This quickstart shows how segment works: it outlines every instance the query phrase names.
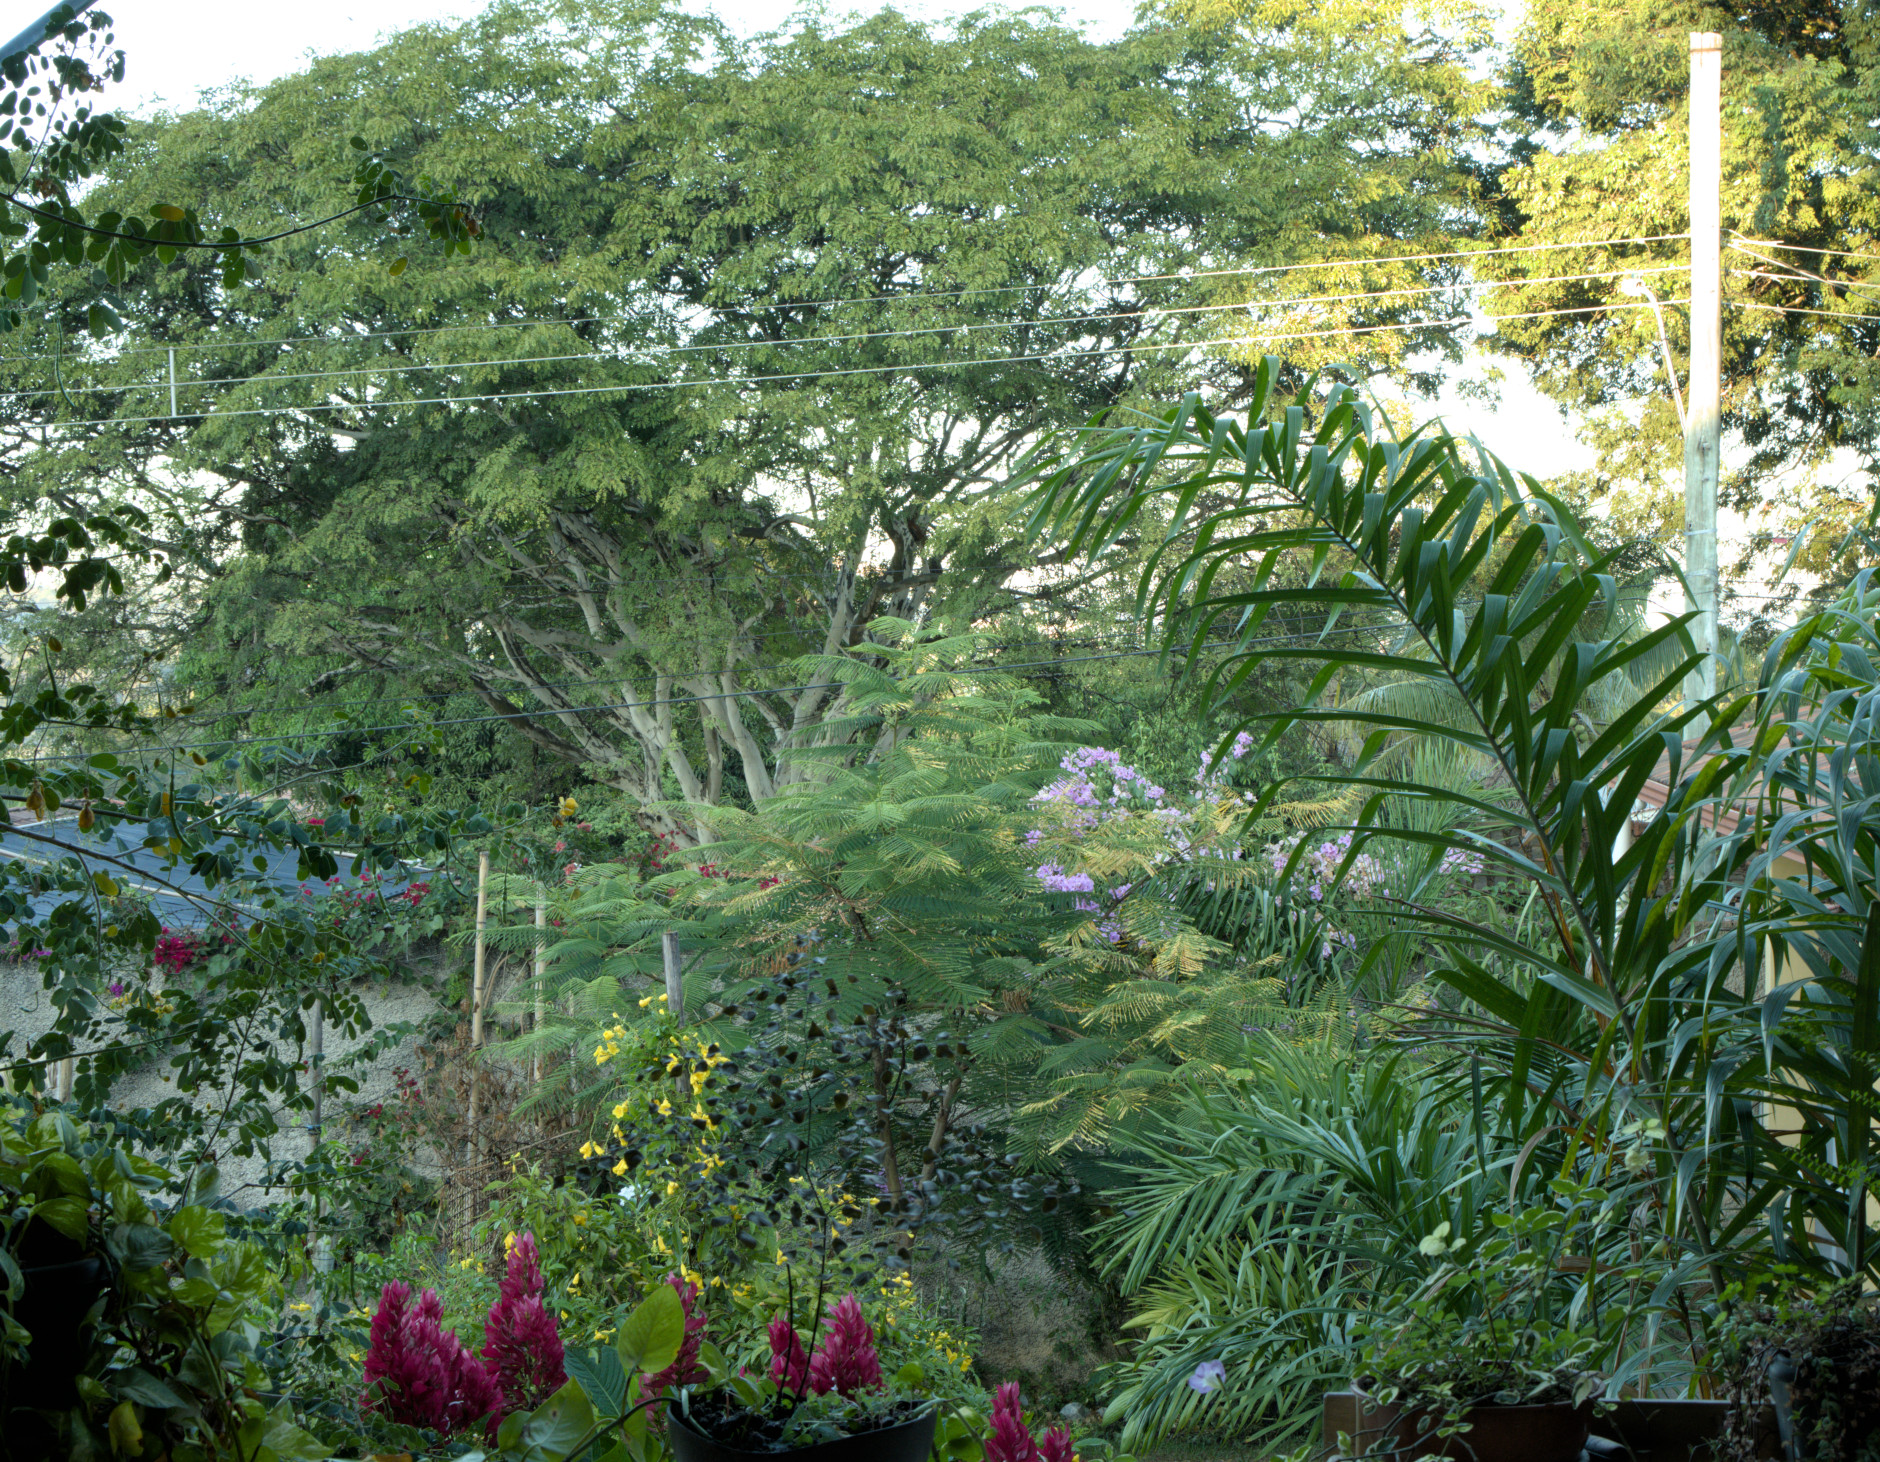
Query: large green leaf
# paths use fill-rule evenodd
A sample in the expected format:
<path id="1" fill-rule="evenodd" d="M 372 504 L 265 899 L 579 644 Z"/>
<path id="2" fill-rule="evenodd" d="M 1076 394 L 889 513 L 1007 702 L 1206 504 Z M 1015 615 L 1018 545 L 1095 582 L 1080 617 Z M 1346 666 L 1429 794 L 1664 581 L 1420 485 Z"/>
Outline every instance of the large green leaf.
<path id="1" fill-rule="evenodd" d="M 615 1347 L 618 1363 L 626 1375 L 634 1376 L 661 1371 L 672 1364 L 684 1339 L 684 1311 L 676 1290 L 667 1284 L 656 1286 L 620 1324 Z"/>

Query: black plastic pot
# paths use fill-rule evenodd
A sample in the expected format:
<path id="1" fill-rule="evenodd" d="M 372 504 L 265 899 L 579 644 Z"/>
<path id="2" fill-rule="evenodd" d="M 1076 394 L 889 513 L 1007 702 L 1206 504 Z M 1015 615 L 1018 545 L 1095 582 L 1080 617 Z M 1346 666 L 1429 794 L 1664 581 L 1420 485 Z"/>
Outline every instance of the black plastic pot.
<path id="1" fill-rule="evenodd" d="M 108 1275 L 105 1260 L 94 1256 L 53 1264 L 22 1267 L 23 1290 L 11 1308 L 13 1319 L 32 1334 L 24 1363 L 12 1368 L 4 1388 L 11 1405 L 58 1410 L 77 1403 L 75 1379 L 82 1368 L 89 1345 L 84 1334 L 84 1320 L 105 1291 Z"/>
<path id="2" fill-rule="evenodd" d="M 692 1429 L 676 1411 L 669 1414 L 667 1440 L 676 1462 L 750 1462 L 754 1459 L 790 1458 L 794 1462 L 927 1462 L 933 1446 L 937 1413 L 931 1410 L 909 1421 L 893 1426 L 785 1452 L 755 1452 L 726 1446 Z"/>

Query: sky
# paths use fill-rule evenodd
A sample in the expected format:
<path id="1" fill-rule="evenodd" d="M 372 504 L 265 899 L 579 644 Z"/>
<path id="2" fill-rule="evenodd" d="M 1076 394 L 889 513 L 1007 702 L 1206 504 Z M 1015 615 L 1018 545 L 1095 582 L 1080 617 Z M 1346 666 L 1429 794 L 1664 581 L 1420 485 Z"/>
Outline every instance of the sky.
<path id="1" fill-rule="evenodd" d="M 378 37 L 422 22 L 458 20 L 481 8 L 474 0 L 326 0 L 320 4 L 233 5 L 205 0 L 99 0 L 113 20 L 118 43 L 127 53 L 127 75 L 114 104 L 133 112 L 189 109 L 201 94 L 239 80 L 266 82 L 299 68 L 311 56 L 369 49 Z M 1492 408 L 1449 391 L 1429 406 L 1457 429 L 1476 432 L 1490 449 L 1538 477 L 1592 465 L 1592 453 L 1576 441 L 1557 410 L 1515 371 L 1503 382 L 1500 405 Z M 1134 14 L 1134 0 L 1065 0 L 1059 6 L 1066 20 L 1100 39 L 1120 34 Z M 713 10 L 735 29 L 748 35 L 779 24 L 795 7 L 784 0 L 700 0 L 696 8 Z M 912 16 L 935 20 L 979 8 L 978 0 L 902 0 L 897 8 Z M 47 0 L 8 1 L 4 35 L 30 22 Z M 879 8 L 872 4 L 845 5 L 832 3 L 831 13 Z"/>

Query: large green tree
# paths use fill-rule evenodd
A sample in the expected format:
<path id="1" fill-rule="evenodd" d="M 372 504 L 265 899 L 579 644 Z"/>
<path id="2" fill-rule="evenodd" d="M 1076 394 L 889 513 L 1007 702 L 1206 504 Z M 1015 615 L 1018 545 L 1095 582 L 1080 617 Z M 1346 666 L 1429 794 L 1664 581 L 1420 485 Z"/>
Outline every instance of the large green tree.
<path id="1" fill-rule="evenodd" d="M 1723 34 L 1724 420 L 1729 460 L 1721 499 L 1749 520 L 1748 559 L 1811 529 L 1807 566 L 1837 582 L 1862 556 L 1838 551 L 1869 509 L 1874 456 L 1880 287 L 1868 286 L 1877 225 L 1872 126 L 1880 80 L 1880 32 L 1870 8 L 1831 0 L 1761 0 L 1731 7 L 1603 0 L 1535 0 L 1514 40 L 1507 76 L 1514 164 L 1498 178 L 1502 224 L 1521 241 L 1544 244 L 1685 233 L 1688 228 L 1688 34 L 1710 30 Z M 1502 326 L 1500 345 L 1528 365 L 1563 407 L 1585 415 L 1601 461 L 1579 491 L 1609 504 L 1619 527 L 1674 543 L 1681 528 L 1681 437 L 1651 311 L 1626 306 L 1619 279 L 1608 277 L 1537 284 L 1495 294 L 1495 311 L 1580 310 Z M 1505 280 L 1681 266 L 1690 256 L 1681 237 L 1656 243 L 1500 256 L 1488 269 Z M 1687 312 L 1673 305 L 1664 312 L 1680 373 L 1688 344 Z M 1648 280 L 1666 300 L 1687 296 L 1686 275 L 1673 271 Z"/>
<path id="2" fill-rule="evenodd" d="M 1169 389 L 1205 383 L 1231 399 L 1247 387 L 1244 351 L 1197 345 L 1246 335 L 1239 296 L 1193 292 L 1185 274 L 1295 258 L 1315 239 L 1370 253 L 1465 222 L 1470 190 L 1437 145 L 1462 134 L 1471 97 L 1452 54 L 1406 59 L 1400 34 L 1348 15 L 1341 51 L 1327 28 L 1158 21 L 1105 46 L 1032 18 L 987 14 L 934 30 L 889 13 L 841 30 L 815 22 L 743 44 L 710 23 L 642 4 L 505 3 L 458 29 L 431 27 L 131 135 L 117 193 L 214 194 L 238 218 L 327 209 L 350 185 L 333 139 L 356 135 L 389 165 L 463 200 L 485 243 L 448 264 L 389 271 L 367 228 L 284 240 L 261 280 L 237 285 L 182 258 L 160 280 L 146 338 L 119 352 L 9 365 L 25 388 L 10 405 L 20 481 L 77 500 L 126 491 L 163 507 L 180 583 L 96 635 L 100 653 L 130 643 L 129 674 L 167 637 L 183 649 L 188 684 L 235 707 L 288 694 L 466 688 L 545 752 L 642 801 L 765 799 L 812 767 L 794 752 L 849 736 L 842 697 L 789 671 L 794 656 L 866 645 L 882 618 L 962 623 L 1081 593 L 1088 573 L 1036 557 L 1008 523 L 1004 480 L 1040 433 Z M 1337 104 L 1314 95 L 1315 61 L 1338 56 Z M 1383 306 L 1412 341 L 1415 310 Z M 49 429 L 51 416 L 111 425 Z"/>

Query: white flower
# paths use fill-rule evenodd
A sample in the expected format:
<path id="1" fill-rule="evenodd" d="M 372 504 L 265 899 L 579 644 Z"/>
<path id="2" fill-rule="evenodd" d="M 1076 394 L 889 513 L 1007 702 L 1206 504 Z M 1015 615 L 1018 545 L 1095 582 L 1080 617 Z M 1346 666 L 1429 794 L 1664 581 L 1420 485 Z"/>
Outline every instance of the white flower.
<path id="1" fill-rule="evenodd" d="M 1418 1248 L 1420 1253 L 1428 1257 L 1437 1258 L 1461 1247 L 1460 1243 L 1452 1246 L 1446 1241 L 1453 1228 L 1448 1221 L 1442 1221 L 1435 1230 L 1420 1241 Z"/>

